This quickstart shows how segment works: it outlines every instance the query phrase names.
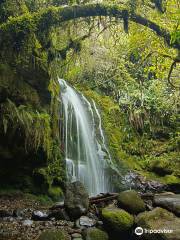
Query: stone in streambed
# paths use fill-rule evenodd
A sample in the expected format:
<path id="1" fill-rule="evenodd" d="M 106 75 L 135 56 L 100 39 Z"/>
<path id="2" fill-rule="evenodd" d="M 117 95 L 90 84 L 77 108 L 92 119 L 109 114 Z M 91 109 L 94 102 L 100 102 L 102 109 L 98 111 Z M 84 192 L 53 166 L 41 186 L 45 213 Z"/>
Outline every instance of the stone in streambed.
<path id="1" fill-rule="evenodd" d="M 96 225 L 96 220 L 88 217 L 86 216 L 81 216 L 79 220 L 80 227 L 81 226 L 90 227 L 92 227 Z"/>
<path id="2" fill-rule="evenodd" d="M 124 209 L 130 213 L 133 214 L 137 214 L 141 212 L 145 211 L 145 204 L 144 202 L 136 191 L 132 190 L 127 190 L 129 191 L 124 191 L 119 194 L 118 199 L 118 205 L 119 207 Z"/>
<path id="3" fill-rule="evenodd" d="M 33 221 L 28 219 L 26 221 L 25 219 L 22 223 L 23 226 L 26 226 L 31 227 L 33 225 Z"/>
<path id="4" fill-rule="evenodd" d="M 32 214 L 32 220 L 39 221 L 43 221 L 48 220 L 48 216 L 49 218 L 48 214 L 40 211 L 34 211 Z"/>
<path id="5" fill-rule="evenodd" d="M 21 209 L 18 208 L 14 210 L 13 213 L 13 217 L 23 217 L 24 215 L 24 211 L 25 210 Z"/>
<path id="6" fill-rule="evenodd" d="M 72 239 L 70 237 L 65 231 L 61 230 L 48 230 L 44 232 L 38 237 L 38 239 L 36 240 L 68 240 Z"/>
<path id="7" fill-rule="evenodd" d="M 164 209 L 157 207 L 151 211 L 147 211 L 139 214 L 136 218 L 136 222 L 137 226 L 147 230 L 169 230 L 173 232 L 169 233 L 165 233 L 163 232 L 155 233 L 144 233 L 143 235 L 143 239 L 146 240 L 153 240 L 157 239 L 160 240 L 180 240 L 180 219 L 177 217 L 172 213 Z"/>
<path id="8" fill-rule="evenodd" d="M 109 239 L 108 234 L 104 231 L 101 230 L 97 228 L 90 228 L 86 229 L 83 233 L 83 239 L 86 240 L 107 240 Z"/>
<path id="9" fill-rule="evenodd" d="M 68 184 L 65 195 L 65 199 L 64 202 L 65 208 L 68 214 L 71 218 L 76 219 L 83 215 L 83 214 L 87 213 L 89 206 L 89 197 L 87 192 L 85 188 L 81 182 L 77 181 L 78 182 L 75 182 Z"/>
<path id="10" fill-rule="evenodd" d="M 103 222 L 109 231 L 117 233 L 125 233 L 130 231 L 134 223 L 134 219 L 132 215 L 131 215 L 127 212 L 124 210 L 116 208 L 107 208 L 109 207 L 102 209 L 102 216 Z"/>
<path id="11" fill-rule="evenodd" d="M 154 197 L 154 205 L 159 206 L 168 210 L 175 213 L 178 216 L 180 216 L 180 194 L 170 194 L 166 193 L 168 194 L 156 194 Z"/>

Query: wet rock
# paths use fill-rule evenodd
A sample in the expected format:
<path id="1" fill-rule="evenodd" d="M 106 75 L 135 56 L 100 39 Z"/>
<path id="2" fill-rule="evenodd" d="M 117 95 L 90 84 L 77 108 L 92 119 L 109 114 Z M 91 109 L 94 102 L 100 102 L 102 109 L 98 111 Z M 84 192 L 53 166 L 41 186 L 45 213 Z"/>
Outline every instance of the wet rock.
<path id="1" fill-rule="evenodd" d="M 38 237 L 38 239 L 36 240 L 68 240 L 72 239 L 70 237 L 65 231 L 61 230 L 48 230 L 44 232 Z"/>
<path id="2" fill-rule="evenodd" d="M 12 216 L 12 212 L 11 212 L 7 210 L 0 210 L 0 218 L 11 217 Z"/>
<path id="3" fill-rule="evenodd" d="M 40 211 L 34 211 L 32 214 L 32 220 L 39 221 L 43 221 L 48 220 L 48 214 L 46 213 L 44 213 Z"/>
<path id="4" fill-rule="evenodd" d="M 113 231 L 117 233 L 124 233 L 130 231 L 134 223 L 134 219 L 132 215 L 131 215 L 127 212 L 124 210 L 116 208 L 106 208 L 102 209 L 102 216 L 103 222 L 109 231 Z"/>
<path id="5" fill-rule="evenodd" d="M 157 207 L 151 211 L 143 212 L 145 213 L 140 213 L 136 218 L 136 222 L 137 226 L 150 231 L 162 230 L 161 231 L 157 233 L 151 232 L 151 234 L 149 233 L 144 233 L 143 235 L 143 239 L 148 240 L 152 240 L 156 239 L 161 240 L 180 240 L 180 219 L 177 217 L 172 213 L 164 209 Z M 165 232 L 163 232 L 163 230 L 167 231 L 171 231 L 169 233 Z"/>
<path id="6" fill-rule="evenodd" d="M 86 240 L 108 240 L 109 238 L 107 233 L 97 228 L 91 228 L 87 229 L 86 231 L 84 231 L 83 235 L 83 239 Z"/>
<path id="7" fill-rule="evenodd" d="M 123 184 L 127 187 L 142 191 L 143 192 L 151 191 L 152 192 L 161 192 L 167 189 L 168 187 L 168 186 L 153 180 L 147 180 L 145 177 L 138 174 L 132 171 L 131 171 L 127 174 L 126 174 L 122 180 L 122 184 Z"/>
<path id="8" fill-rule="evenodd" d="M 60 202 L 58 202 L 53 205 L 50 209 L 53 210 L 60 209 L 58 208 L 63 208 L 64 206 L 64 201 Z"/>
<path id="9" fill-rule="evenodd" d="M 65 195 L 65 202 L 64 200 L 65 207 L 66 211 L 67 209 L 68 214 L 71 218 L 76 219 L 78 218 L 87 212 L 89 205 L 89 197 L 87 192 L 85 188 L 81 182 L 72 182 L 74 183 L 70 183 L 67 187 Z"/>
<path id="10" fill-rule="evenodd" d="M 72 238 L 77 240 L 78 239 L 82 239 L 82 237 L 80 233 L 73 233 L 71 236 Z"/>
<path id="11" fill-rule="evenodd" d="M 13 213 L 13 217 L 23 217 L 24 215 L 24 210 L 18 208 L 14 210 Z"/>
<path id="12" fill-rule="evenodd" d="M 26 221 L 25 219 L 22 223 L 23 226 L 28 226 L 29 227 L 33 225 L 33 221 L 28 219 Z"/>
<path id="13" fill-rule="evenodd" d="M 50 219 L 53 218 L 55 218 L 57 220 L 65 220 L 69 221 L 70 219 L 68 215 L 65 210 L 66 209 L 55 209 L 57 210 L 53 210 L 48 214 L 50 215 L 48 215 Z"/>
<path id="14" fill-rule="evenodd" d="M 124 209 L 130 213 L 135 214 L 137 214 L 141 212 L 145 211 L 145 204 L 144 202 L 136 191 L 132 190 L 127 190 L 129 191 L 124 191 L 119 194 L 118 199 L 118 205 L 119 207 Z"/>
<path id="15" fill-rule="evenodd" d="M 97 226 L 101 227 L 102 225 L 103 227 L 103 221 L 97 221 Z"/>
<path id="16" fill-rule="evenodd" d="M 88 217 L 86 216 L 81 216 L 79 220 L 80 227 L 81 226 L 90 227 L 92 227 L 96 225 L 96 220 Z"/>
<path id="17" fill-rule="evenodd" d="M 166 193 L 168 194 L 159 194 L 154 196 L 154 204 L 155 206 L 159 206 L 173 212 L 178 216 L 180 216 L 180 194 L 170 194 Z"/>

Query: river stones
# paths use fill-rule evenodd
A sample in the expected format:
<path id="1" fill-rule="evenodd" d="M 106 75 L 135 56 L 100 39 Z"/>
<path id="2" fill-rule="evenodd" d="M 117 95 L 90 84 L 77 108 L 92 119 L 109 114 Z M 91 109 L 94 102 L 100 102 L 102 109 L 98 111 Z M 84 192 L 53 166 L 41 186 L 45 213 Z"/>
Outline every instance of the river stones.
<path id="1" fill-rule="evenodd" d="M 68 214 L 71 218 L 76 219 L 85 214 L 86 213 L 87 213 L 89 206 L 89 197 L 87 192 L 85 188 L 81 182 L 77 181 L 78 182 L 75 182 L 68 184 L 65 195 L 65 199 L 64 202 L 65 208 Z"/>
<path id="2" fill-rule="evenodd" d="M 86 240 L 107 240 L 109 239 L 108 234 L 104 231 L 101 230 L 97 228 L 90 228 L 86 229 L 83 233 L 83 239 Z"/>
<path id="3" fill-rule="evenodd" d="M 157 207 L 151 211 L 147 211 L 139 214 L 136 218 L 136 222 L 137 226 L 143 228 L 144 232 L 143 237 L 143 239 L 148 240 L 156 240 L 154 239 L 163 240 L 180 240 L 180 219 L 170 212 L 165 209 L 164 209 Z M 148 231 L 167 230 L 173 231 L 170 233 L 160 232 L 156 233 L 150 232 L 152 233 L 146 233 L 147 229 Z"/>
<path id="4" fill-rule="evenodd" d="M 180 216 L 180 194 L 175 194 L 171 195 L 167 194 L 166 195 L 158 194 L 154 196 L 154 205 L 162 207 L 168 210 L 173 212 L 178 216 Z"/>
<path id="5" fill-rule="evenodd" d="M 70 237 L 65 231 L 61 230 L 48 230 L 44 232 L 38 237 L 38 239 L 36 240 L 68 240 L 72 239 Z"/>
<path id="6" fill-rule="evenodd" d="M 134 219 L 132 215 L 129 214 L 129 213 L 122 209 L 115 208 L 111 208 L 107 207 L 107 208 L 102 209 L 102 216 L 103 222 L 109 231 L 111 231 L 117 233 L 121 233 L 128 232 L 132 227 L 134 223 Z"/>
<path id="7" fill-rule="evenodd" d="M 129 191 L 124 191 L 119 194 L 118 199 L 118 205 L 119 207 L 124 209 L 130 213 L 135 214 L 137 214 L 141 212 L 145 211 L 145 204 L 144 202 L 136 191 L 132 190 L 127 190 Z"/>

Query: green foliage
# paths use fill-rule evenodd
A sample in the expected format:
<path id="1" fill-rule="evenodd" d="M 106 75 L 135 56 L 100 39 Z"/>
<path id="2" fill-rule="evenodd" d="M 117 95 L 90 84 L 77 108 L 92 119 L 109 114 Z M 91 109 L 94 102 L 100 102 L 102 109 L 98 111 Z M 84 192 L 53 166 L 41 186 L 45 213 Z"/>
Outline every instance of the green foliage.
<path id="1" fill-rule="evenodd" d="M 34 112 L 31 108 L 30 110 L 27 106 L 21 105 L 17 107 L 12 101 L 8 100 L 7 99 L 7 103 L 1 104 L 2 120 L 5 135 L 9 129 L 9 131 L 14 131 L 19 130 L 24 135 L 25 141 L 25 147 L 28 151 L 28 149 L 33 149 L 37 151 L 41 145 L 47 154 L 48 158 L 50 158 L 52 153 L 52 148 L 51 129 L 50 122 L 51 120 L 49 115 L 45 112 L 40 113 L 39 111 Z"/>

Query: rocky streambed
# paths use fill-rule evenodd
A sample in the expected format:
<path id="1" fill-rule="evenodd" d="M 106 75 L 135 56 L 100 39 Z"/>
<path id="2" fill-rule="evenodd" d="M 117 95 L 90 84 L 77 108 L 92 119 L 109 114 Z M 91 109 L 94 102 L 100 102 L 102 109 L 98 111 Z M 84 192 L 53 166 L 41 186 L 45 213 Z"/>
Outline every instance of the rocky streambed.
<path id="1" fill-rule="evenodd" d="M 180 240 L 180 194 L 176 194 L 169 192 L 154 193 L 149 191 L 145 193 L 132 190 L 124 191 L 118 194 L 104 195 L 93 198 L 89 198 L 88 194 L 83 186 L 79 181 L 68 185 L 65 196 L 64 202 L 59 202 L 51 206 L 46 207 L 38 202 L 21 196 L 10 197 L 8 196 L 1 196 L 0 201 L 0 240 L 88 240 L 127 240 L 131 239 L 176 240 Z"/>

